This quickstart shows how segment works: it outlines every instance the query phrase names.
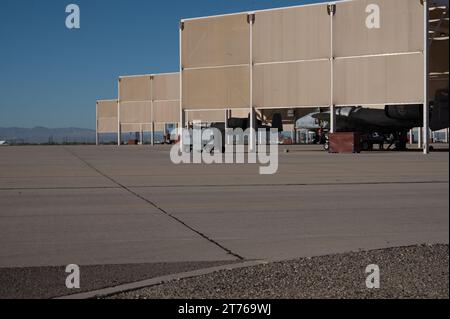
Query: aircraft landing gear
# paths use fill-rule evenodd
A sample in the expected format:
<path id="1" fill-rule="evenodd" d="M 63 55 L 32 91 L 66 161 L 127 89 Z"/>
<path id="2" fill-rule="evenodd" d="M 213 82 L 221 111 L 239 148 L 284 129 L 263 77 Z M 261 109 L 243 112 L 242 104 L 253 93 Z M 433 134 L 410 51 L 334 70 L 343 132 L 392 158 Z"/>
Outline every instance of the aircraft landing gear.
<path id="1" fill-rule="evenodd" d="M 366 140 L 361 143 L 361 147 L 362 151 L 369 151 L 373 150 L 373 144 Z"/>

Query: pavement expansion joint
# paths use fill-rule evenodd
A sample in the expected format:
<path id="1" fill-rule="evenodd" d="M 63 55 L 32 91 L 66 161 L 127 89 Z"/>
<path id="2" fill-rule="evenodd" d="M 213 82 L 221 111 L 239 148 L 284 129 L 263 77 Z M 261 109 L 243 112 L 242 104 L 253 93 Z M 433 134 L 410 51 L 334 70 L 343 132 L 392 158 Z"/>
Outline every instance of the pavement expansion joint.
<path id="1" fill-rule="evenodd" d="M 74 152 L 67 148 L 63 148 L 70 154 L 75 157 L 97 173 L 106 178 L 115 184 L 129 193 L 152 206 L 162 213 L 200 236 L 227 253 L 229 255 L 233 256 L 239 260 L 245 260 L 244 257 L 232 251 L 200 231 L 189 225 L 185 222 L 157 205 L 157 204 L 135 192 L 128 187 L 120 183 L 113 178 L 107 175 L 94 166 Z"/>

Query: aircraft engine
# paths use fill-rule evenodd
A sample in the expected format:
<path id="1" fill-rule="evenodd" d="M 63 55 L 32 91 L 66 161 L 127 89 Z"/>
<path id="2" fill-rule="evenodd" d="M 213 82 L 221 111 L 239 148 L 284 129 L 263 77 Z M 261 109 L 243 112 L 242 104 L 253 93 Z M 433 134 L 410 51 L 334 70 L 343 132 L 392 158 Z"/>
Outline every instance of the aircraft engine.
<path id="1" fill-rule="evenodd" d="M 421 105 L 389 105 L 385 107 L 385 110 L 386 116 L 392 119 L 410 121 L 416 121 L 423 118 L 423 106 Z"/>

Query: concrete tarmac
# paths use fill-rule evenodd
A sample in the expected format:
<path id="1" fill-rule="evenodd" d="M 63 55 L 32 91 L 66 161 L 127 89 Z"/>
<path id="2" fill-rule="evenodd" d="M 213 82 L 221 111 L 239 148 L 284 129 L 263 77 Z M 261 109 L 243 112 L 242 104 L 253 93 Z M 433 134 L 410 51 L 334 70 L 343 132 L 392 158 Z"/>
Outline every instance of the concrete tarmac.
<path id="1" fill-rule="evenodd" d="M 99 265 L 234 261 L 242 259 L 283 260 L 345 252 L 429 243 L 449 243 L 449 161 L 448 152 L 435 152 L 426 157 L 419 152 L 381 152 L 341 155 L 330 155 L 315 147 L 294 146 L 280 148 L 280 164 L 278 173 L 271 176 L 259 175 L 259 164 L 221 165 L 173 165 L 170 160 L 168 147 L 132 146 L 61 146 L 33 147 L 2 147 L 0 151 L 0 268 L 59 266 L 70 264 Z"/>

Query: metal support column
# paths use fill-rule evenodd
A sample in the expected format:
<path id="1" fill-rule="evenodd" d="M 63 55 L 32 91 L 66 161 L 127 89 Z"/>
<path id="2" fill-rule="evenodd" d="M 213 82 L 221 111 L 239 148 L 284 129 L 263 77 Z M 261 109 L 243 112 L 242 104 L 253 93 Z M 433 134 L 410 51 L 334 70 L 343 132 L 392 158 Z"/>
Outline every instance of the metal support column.
<path id="1" fill-rule="evenodd" d="M 429 125 L 429 0 L 423 0 L 424 18 L 423 24 L 424 30 L 424 49 L 423 53 L 424 65 L 424 88 L 423 121 L 423 153 L 428 155 L 429 151 L 429 134 L 430 130 Z"/>
<path id="2" fill-rule="evenodd" d="M 249 152 L 256 152 L 256 126 L 255 111 L 253 103 L 253 27 L 255 20 L 255 13 L 248 13 L 248 20 L 250 31 L 250 59 L 249 63 L 250 81 L 249 86 L 250 84 L 250 95 L 249 99 L 250 103 L 249 102 L 250 112 L 250 125 L 249 148 Z"/>
<path id="3" fill-rule="evenodd" d="M 152 82 L 151 89 L 152 93 L 151 106 L 151 142 L 150 140 L 151 146 L 154 146 L 155 125 L 154 118 L 154 101 L 153 96 L 154 98 L 153 87 L 153 82 L 154 78 L 153 77 L 151 78 Z"/>
<path id="4" fill-rule="evenodd" d="M 418 132 L 418 149 L 422 149 L 423 147 L 423 130 L 420 126 L 417 130 Z"/>
<path id="5" fill-rule="evenodd" d="M 151 124 L 151 145 L 154 146 L 154 142 L 155 138 L 154 140 L 155 132 L 155 124 L 153 121 Z"/>
<path id="6" fill-rule="evenodd" d="M 257 137 L 256 132 L 256 113 L 254 108 L 251 108 L 250 113 L 250 126 L 249 145 L 249 152 L 256 152 L 256 147 L 257 143 L 256 141 Z"/>
<path id="7" fill-rule="evenodd" d="M 96 146 L 100 145 L 99 144 L 99 140 L 98 125 L 98 101 L 96 104 Z"/>
<path id="8" fill-rule="evenodd" d="M 117 103 L 118 111 L 118 119 L 117 136 L 117 145 L 120 146 L 121 144 L 121 126 L 120 109 L 120 84 L 121 80 L 119 77 L 118 84 L 118 105 Z"/>
<path id="9" fill-rule="evenodd" d="M 180 78 L 180 90 L 179 94 L 180 102 L 180 124 L 178 133 L 179 135 L 179 139 L 180 151 L 183 151 L 183 131 L 185 127 L 185 113 L 183 109 L 183 71 L 182 50 L 182 33 L 184 29 L 184 22 L 181 22 L 179 28 L 179 54 L 180 52 L 179 60 L 179 64 L 180 70 L 179 74 Z"/>
<path id="10" fill-rule="evenodd" d="M 330 133 L 336 133 L 336 113 L 334 101 L 334 44 L 334 39 L 333 18 L 336 12 L 336 4 L 328 4 L 328 13 L 330 16 L 331 39 L 330 52 L 330 78 L 331 76 L 330 83 L 331 84 L 330 91 Z"/>
<path id="11" fill-rule="evenodd" d="M 225 110 L 224 118 L 225 128 L 226 129 L 228 128 L 228 124 L 229 114 L 228 108 L 227 110 Z"/>

